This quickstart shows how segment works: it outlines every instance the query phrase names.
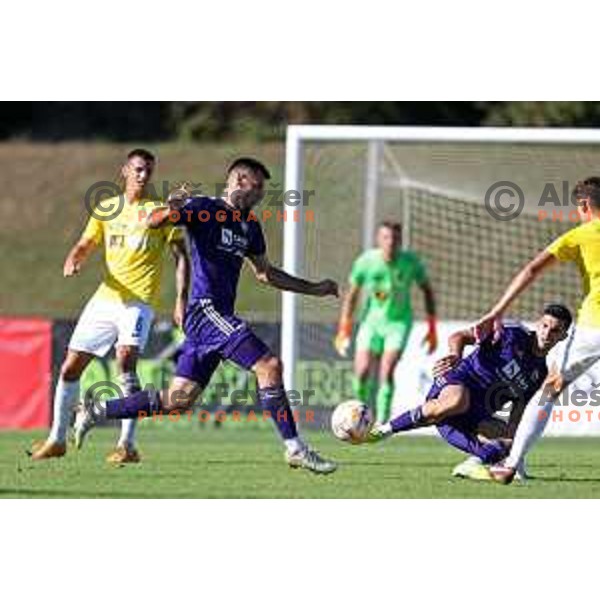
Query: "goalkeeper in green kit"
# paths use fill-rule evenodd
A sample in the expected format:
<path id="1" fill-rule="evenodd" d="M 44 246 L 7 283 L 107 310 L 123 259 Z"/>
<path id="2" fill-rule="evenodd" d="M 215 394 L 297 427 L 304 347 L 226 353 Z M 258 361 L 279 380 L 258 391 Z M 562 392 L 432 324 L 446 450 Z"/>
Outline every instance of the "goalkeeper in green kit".
<path id="1" fill-rule="evenodd" d="M 364 294 L 363 308 L 356 340 L 354 364 L 354 392 L 359 400 L 368 403 L 376 387 L 376 420 L 381 424 L 389 420 L 394 391 L 394 372 L 408 341 L 413 322 L 413 316 L 410 297 L 412 285 L 417 284 L 423 292 L 427 317 L 428 330 L 424 340 L 429 354 L 436 352 L 437 342 L 435 300 L 425 267 L 415 252 L 401 249 L 401 226 L 397 223 L 386 221 L 380 224 L 377 234 L 377 247 L 361 254 L 354 262 L 350 276 L 350 288 L 343 301 L 337 335 L 334 344 L 338 353 L 345 358 L 350 348 L 352 332 L 352 318 L 362 290 Z"/>

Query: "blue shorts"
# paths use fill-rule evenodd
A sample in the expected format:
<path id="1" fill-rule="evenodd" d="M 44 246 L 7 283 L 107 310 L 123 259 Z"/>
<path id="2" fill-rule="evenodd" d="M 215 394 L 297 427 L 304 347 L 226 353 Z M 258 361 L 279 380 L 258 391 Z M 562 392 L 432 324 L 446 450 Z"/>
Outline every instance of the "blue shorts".
<path id="1" fill-rule="evenodd" d="M 197 382 L 201 386 L 205 388 L 221 360 L 229 360 L 249 371 L 259 359 L 271 353 L 269 347 L 253 332 L 248 323 L 234 315 L 225 315 L 218 312 L 211 303 L 193 306 L 194 315 L 190 320 L 186 314 L 186 322 L 193 321 L 193 332 L 186 327 L 186 339 L 177 352 L 175 375 Z"/>

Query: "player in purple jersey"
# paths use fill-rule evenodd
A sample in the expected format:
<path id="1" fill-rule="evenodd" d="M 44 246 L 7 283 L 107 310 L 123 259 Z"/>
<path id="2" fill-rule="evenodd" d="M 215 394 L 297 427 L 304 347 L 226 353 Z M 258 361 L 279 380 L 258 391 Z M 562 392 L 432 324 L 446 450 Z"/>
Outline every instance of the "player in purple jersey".
<path id="1" fill-rule="evenodd" d="M 192 407 L 221 361 L 227 359 L 256 374 L 258 386 L 258 397 L 263 409 L 270 413 L 286 447 L 285 459 L 289 465 L 324 474 L 333 472 L 336 468 L 335 462 L 323 458 L 308 446 L 299 435 L 283 384 L 281 361 L 252 330 L 246 322 L 234 314 L 238 280 L 244 259 L 249 261 L 258 280 L 280 290 L 317 296 L 338 296 L 338 288 L 335 282 L 328 279 L 318 282 L 310 282 L 290 275 L 271 264 L 267 257 L 266 246 L 261 226 L 256 219 L 249 218 L 250 212 L 263 198 L 265 181 L 271 177 L 265 166 L 252 158 L 242 158 L 235 161 L 227 170 L 227 185 L 223 198 L 195 197 L 170 198 L 170 207 L 154 210 L 149 218 L 149 227 L 160 227 L 174 221 L 187 229 L 192 258 L 192 288 L 185 315 L 184 328 L 186 339 L 179 351 L 175 377 L 167 393 L 163 394 L 142 391 L 124 398 L 85 406 L 78 415 L 75 426 L 76 444 L 81 445 L 86 434 L 99 418 L 118 419 L 133 418 L 158 412 L 185 411 Z"/>
<path id="2" fill-rule="evenodd" d="M 386 424 L 378 427 L 371 432 L 370 441 L 377 442 L 399 432 L 435 425 L 443 438 L 451 445 L 475 457 L 455 470 L 454 475 L 470 477 L 477 473 L 482 478 L 490 479 L 486 469 L 476 470 L 477 466 L 494 463 L 503 458 L 508 451 L 525 406 L 545 381 L 548 371 L 546 363 L 546 355 L 558 342 L 566 338 L 572 319 L 569 309 L 559 304 L 548 304 L 532 332 L 520 324 L 506 325 L 496 342 L 491 336 L 480 342 L 468 356 L 462 357 L 465 347 L 477 343 L 472 329 L 455 332 L 449 339 L 449 354 L 435 363 L 433 374 L 435 378 L 424 403 L 414 409 L 402 413 Z M 508 423 L 494 416 L 508 401 L 512 406 Z"/>

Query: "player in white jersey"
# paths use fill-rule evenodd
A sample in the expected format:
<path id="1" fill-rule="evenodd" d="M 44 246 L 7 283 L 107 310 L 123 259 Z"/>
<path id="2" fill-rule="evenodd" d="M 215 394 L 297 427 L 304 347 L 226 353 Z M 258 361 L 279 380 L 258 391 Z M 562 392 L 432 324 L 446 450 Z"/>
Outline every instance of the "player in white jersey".
<path id="1" fill-rule="evenodd" d="M 484 335 L 494 330 L 498 333 L 503 315 L 520 294 L 551 266 L 562 260 L 575 263 L 583 279 L 585 297 L 578 313 L 576 326 L 572 329 L 569 341 L 563 345 L 560 355 L 551 367 L 547 381 L 538 398 L 529 403 L 517 430 L 510 454 L 503 463 L 490 468 L 490 472 L 495 480 L 501 483 L 511 482 L 529 450 L 542 433 L 551 415 L 555 400 L 564 389 L 600 359 L 600 177 L 591 177 L 576 184 L 574 192 L 580 218 L 584 223 L 564 234 L 542 251 L 517 274 L 501 298 L 488 314 L 483 317 L 476 326 L 479 332 Z"/>

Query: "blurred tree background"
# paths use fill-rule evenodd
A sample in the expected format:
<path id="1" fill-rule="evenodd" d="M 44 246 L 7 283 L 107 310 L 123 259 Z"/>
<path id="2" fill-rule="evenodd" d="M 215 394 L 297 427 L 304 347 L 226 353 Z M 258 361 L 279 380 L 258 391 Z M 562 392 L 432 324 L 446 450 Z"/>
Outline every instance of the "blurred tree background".
<path id="1" fill-rule="evenodd" d="M 287 124 L 351 124 L 466 126 L 536 126 L 591 127 L 600 126 L 600 102 L 563 102 L 299 102 L 275 102 L 3 102 L 0 112 L 0 139 L 15 139 L 39 141 L 96 140 L 123 142 L 131 140 L 148 141 L 217 141 L 246 138 L 261 141 L 281 140 Z"/>
<path id="2" fill-rule="evenodd" d="M 237 156 L 255 153 L 273 169 L 274 182 L 282 182 L 285 160 L 284 134 L 287 124 L 351 124 L 463 126 L 541 126 L 600 127 L 600 102 L 181 102 L 7 102 L 0 104 L 0 220 L 8 224 L 0 238 L 0 315 L 24 314 L 53 317 L 74 317 L 80 312 L 82 299 L 92 293 L 100 278 L 100 257 L 76 279 L 65 282 L 61 273 L 64 257 L 84 226 L 87 214 L 83 202 L 86 192 L 95 181 L 111 179 L 132 145 L 147 145 L 160 156 L 158 178 L 162 181 L 200 180 L 208 188 L 222 181 L 224 166 Z M 251 273 L 242 274 L 239 309 L 244 315 L 263 320 L 278 319 L 280 296 L 254 284 Z M 281 257 L 282 225 L 272 219 L 265 225 L 271 256 Z M 169 264 L 163 289 L 163 307 L 171 307 L 173 300 L 173 271 Z M 351 147 L 346 158 L 349 165 L 363 164 L 364 156 Z M 330 202 L 319 209 L 324 222 L 334 222 L 327 212 L 337 210 Z"/>

